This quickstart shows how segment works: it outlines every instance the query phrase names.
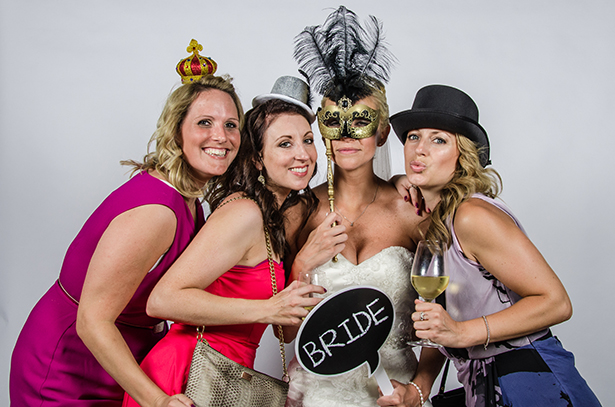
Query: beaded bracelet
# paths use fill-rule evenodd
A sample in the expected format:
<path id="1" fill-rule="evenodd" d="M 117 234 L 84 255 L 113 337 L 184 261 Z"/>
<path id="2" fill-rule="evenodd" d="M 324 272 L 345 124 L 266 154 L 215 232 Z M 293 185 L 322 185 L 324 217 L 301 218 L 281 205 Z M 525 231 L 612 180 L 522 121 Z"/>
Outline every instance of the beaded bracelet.
<path id="1" fill-rule="evenodd" d="M 421 390 L 417 384 L 412 381 L 411 381 L 407 384 L 410 384 L 415 387 L 418 392 L 420 399 L 420 407 L 423 407 L 424 405 L 424 401 L 423 394 Z"/>
<path id="2" fill-rule="evenodd" d="M 484 348 L 486 351 L 490 341 L 490 330 L 488 322 L 486 316 L 483 315 L 482 317 L 484 321 L 486 327 L 487 333 L 487 337 L 486 341 L 484 345 Z"/>

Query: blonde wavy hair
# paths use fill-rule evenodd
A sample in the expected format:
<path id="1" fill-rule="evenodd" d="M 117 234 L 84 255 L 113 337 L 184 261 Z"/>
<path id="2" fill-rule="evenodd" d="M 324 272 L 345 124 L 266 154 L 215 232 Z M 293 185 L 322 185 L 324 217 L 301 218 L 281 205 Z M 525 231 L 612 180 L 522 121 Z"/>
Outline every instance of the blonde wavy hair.
<path id="1" fill-rule="evenodd" d="M 232 83 L 232 78 L 226 75 L 222 76 L 209 75 L 196 81 L 182 85 L 174 91 L 169 96 L 157 123 L 157 127 L 148 144 L 148 152 L 144 157 L 142 163 L 131 160 L 120 161 L 122 165 L 128 165 L 133 167 L 131 174 L 140 171 L 147 171 L 156 170 L 162 175 L 186 198 L 203 198 L 204 190 L 194 174 L 192 168 L 185 159 L 181 146 L 182 142 L 181 126 L 191 105 L 201 93 L 214 89 L 226 92 L 232 98 L 237 109 L 240 129 L 242 128 L 244 119 L 244 112 L 239 98 Z M 150 146 L 155 143 L 155 151 L 150 152 Z"/>
<path id="2" fill-rule="evenodd" d="M 375 99 L 378 109 L 380 112 L 380 120 L 379 127 L 382 129 L 389 124 L 389 108 L 386 95 L 386 91 L 384 85 L 377 81 L 376 86 L 371 87 L 372 91 L 371 96 Z"/>
<path id="3" fill-rule="evenodd" d="M 498 172 L 491 168 L 483 168 L 480 163 L 479 154 L 479 149 L 474 142 L 462 135 L 455 133 L 459 154 L 457 168 L 451 180 L 446 184 L 441 192 L 441 200 L 432 211 L 429 220 L 431 221 L 424 235 L 425 240 L 442 242 L 443 247 L 449 247 L 452 241 L 451 233 L 445 222 L 453 216 L 458 207 L 475 193 L 481 193 L 492 198 L 498 197 L 502 188 L 502 181 Z"/>

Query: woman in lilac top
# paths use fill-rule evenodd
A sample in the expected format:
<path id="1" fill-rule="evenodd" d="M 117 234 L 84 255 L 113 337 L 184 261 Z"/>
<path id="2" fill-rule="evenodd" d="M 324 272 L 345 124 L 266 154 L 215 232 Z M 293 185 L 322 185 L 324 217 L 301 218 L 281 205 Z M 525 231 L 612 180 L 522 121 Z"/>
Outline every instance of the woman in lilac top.
<path id="1" fill-rule="evenodd" d="M 411 109 L 392 116 L 391 123 L 404 146 L 407 177 L 412 189 L 420 189 L 427 209 L 431 210 L 429 225 L 424 236 L 428 240 L 442 242 L 446 249 L 445 255 L 449 261 L 449 286 L 445 292 L 446 311 L 441 305 L 416 301 L 416 311 L 412 316 L 417 337 L 430 339 L 444 346 L 443 353 L 453 360 L 458 370 L 458 378 L 464 385 L 467 406 L 600 406 L 599 401 L 575 368 L 573 355 L 564 349 L 558 339 L 552 336 L 549 327 L 569 319 L 572 313 L 571 303 L 563 285 L 537 249 L 528 238 L 516 218 L 497 197 L 501 186 L 501 179 L 496 171 L 486 167 L 489 163 L 489 143 L 486 132 L 478 122 L 478 108 L 470 97 L 458 89 L 441 85 L 430 85 L 419 90 Z"/>
<path id="2" fill-rule="evenodd" d="M 21 332 L 13 352 L 10 377 L 10 397 L 12 407 L 53 406 L 120 406 L 126 390 L 143 406 L 190 406 L 190 400 L 184 395 L 167 395 L 152 382 L 138 364 L 167 331 L 165 321 L 147 316 L 146 305 L 151 290 L 196 234 L 204 222 L 200 200 L 205 184 L 213 177 L 223 174 L 236 156 L 240 142 L 240 127 L 243 120 L 242 106 L 229 78 L 206 75 L 198 77 L 176 89 L 167 100 L 152 140 L 157 150 L 145 156 L 143 163 L 128 162 L 137 174 L 110 195 L 92 214 L 68 249 L 59 278 L 33 309 Z"/>

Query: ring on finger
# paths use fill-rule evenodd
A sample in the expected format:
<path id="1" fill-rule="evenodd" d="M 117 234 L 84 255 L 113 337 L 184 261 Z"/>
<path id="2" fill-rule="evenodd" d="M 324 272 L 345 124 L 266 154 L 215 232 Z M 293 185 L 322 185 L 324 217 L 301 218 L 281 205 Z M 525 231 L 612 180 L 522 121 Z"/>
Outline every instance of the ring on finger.
<path id="1" fill-rule="evenodd" d="M 420 314 L 420 321 L 422 321 L 426 320 L 425 315 L 426 315 L 425 313 L 421 311 Z"/>

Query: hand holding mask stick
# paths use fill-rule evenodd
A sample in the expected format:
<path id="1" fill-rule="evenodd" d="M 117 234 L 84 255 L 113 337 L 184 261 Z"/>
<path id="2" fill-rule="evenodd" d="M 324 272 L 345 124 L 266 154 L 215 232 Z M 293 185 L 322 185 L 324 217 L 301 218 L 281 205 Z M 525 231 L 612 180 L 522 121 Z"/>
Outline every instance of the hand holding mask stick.
<path id="1" fill-rule="evenodd" d="M 333 182 L 332 159 L 332 150 L 331 141 L 329 138 L 325 138 L 326 151 L 327 161 L 327 174 L 328 192 L 328 196 L 330 212 L 334 212 L 334 189 Z M 337 255 L 335 255 L 332 260 L 334 262 L 338 261 Z M 331 226 L 336 226 L 338 222 L 334 222 Z"/>

